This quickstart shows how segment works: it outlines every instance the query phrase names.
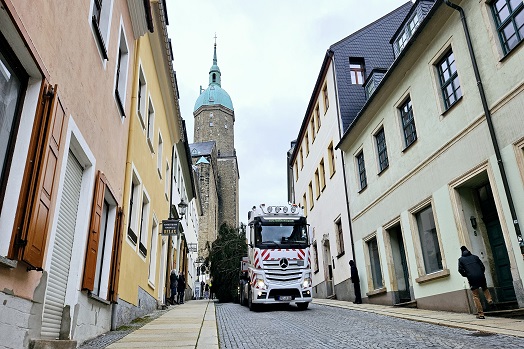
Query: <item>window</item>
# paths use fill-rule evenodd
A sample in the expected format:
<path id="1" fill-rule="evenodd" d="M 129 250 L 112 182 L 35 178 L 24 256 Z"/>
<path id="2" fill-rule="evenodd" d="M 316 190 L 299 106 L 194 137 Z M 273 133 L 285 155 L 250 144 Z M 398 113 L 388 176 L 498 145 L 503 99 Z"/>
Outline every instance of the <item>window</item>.
<path id="1" fill-rule="evenodd" d="M 327 84 L 324 84 L 323 90 L 322 91 L 323 95 L 324 107 L 324 113 L 326 113 L 329 107 L 329 102 L 328 93 Z"/>
<path id="2" fill-rule="evenodd" d="M 309 153 L 309 135 L 307 130 L 306 129 L 305 138 L 304 143 L 305 141 L 306 157 L 307 157 Z"/>
<path id="3" fill-rule="evenodd" d="M 310 119 L 310 129 L 312 136 L 312 141 L 313 143 L 316 137 L 315 116 L 314 117 L 314 114 Z"/>
<path id="4" fill-rule="evenodd" d="M 298 163 L 296 160 L 294 164 L 295 174 L 295 181 L 298 181 L 299 175 L 298 167 Z"/>
<path id="5" fill-rule="evenodd" d="M 453 52 L 450 50 L 438 64 L 437 66 L 442 93 L 446 110 L 450 108 L 462 95 L 460 84 L 457 71 Z"/>
<path id="6" fill-rule="evenodd" d="M 118 273 L 120 257 L 120 239 L 122 211 L 117 205 L 114 194 L 113 194 L 103 173 L 99 172 L 97 176 L 91 215 L 87 247 L 82 284 L 82 288 L 91 291 L 91 293 L 103 299 L 116 302 L 118 291 Z"/>
<path id="7" fill-rule="evenodd" d="M 373 287 L 374 290 L 379 289 L 383 287 L 383 282 L 381 268 L 380 263 L 380 259 L 377 240 L 376 237 L 374 237 L 367 242 L 369 257 L 372 277 Z"/>
<path id="8" fill-rule="evenodd" d="M 107 43 L 109 38 L 110 18 L 110 0 L 93 0 L 92 5 L 92 10 L 91 23 L 92 27 L 100 53 L 103 59 L 106 60 L 108 59 L 106 43 Z"/>
<path id="9" fill-rule="evenodd" d="M 316 197 L 318 199 L 320 195 L 320 181 L 319 172 L 318 168 L 315 172 L 315 183 Z"/>
<path id="10" fill-rule="evenodd" d="M 128 232 L 127 234 L 130 240 L 136 245 L 138 237 L 137 234 L 138 230 L 137 217 L 137 212 L 139 197 L 139 185 L 140 183 L 134 172 L 133 172 L 131 187 L 129 204 L 128 225 Z"/>
<path id="11" fill-rule="evenodd" d="M 166 166 L 165 177 L 165 195 L 166 199 L 169 199 L 169 195 L 170 179 L 170 169 L 169 162 L 166 161 Z"/>
<path id="12" fill-rule="evenodd" d="M 162 164 L 163 160 L 162 156 L 163 152 L 163 140 L 161 135 L 159 132 L 159 136 L 157 150 L 157 167 L 158 173 L 160 178 L 162 178 Z"/>
<path id="13" fill-rule="evenodd" d="M 361 59 L 350 59 L 349 63 L 350 67 L 350 71 L 351 83 L 353 84 L 362 85 L 364 81 L 364 65 Z"/>
<path id="14" fill-rule="evenodd" d="M 318 103 L 315 108 L 315 116 L 317 131 L 317 133 L 320 128 L 321 124 L 321 122 L 319 108 L 319 107 Z"/>
<path id="15" fill-rule="evenodd" d="M 398 38 L 395 40 L 394 47 L 395 55 L 398 56 L 401 51 L 402 51 L 406 44 L 409 40 L 418 26 L 420 21 L 417 11 L 414 15 L 399 34 Z"/>
<path id="16" fill-rule="evenodd" d="M 309 190 L 308 195 L 309 193 L 310 203 L 310 210 L 312 209 L 314 205 L 313 188 L 312 182 L 310 182 L 308 188 Z"/>
<path id="17" fill-rule="evenodd" d="M 495 0 L 491 6 L 497 27 L 498 34 L 503 48 L 504 54 L 506 54 L 512 50 L 517 44 L 523 40 L 524 36 L 524 2 L 521 0 Z"/>
<path id="18" fill-rule="evenodd" d="M 125 100 L 126 96 L 127 82 L 128 73 L 129 57 L 129 53 L 127 44 L 124 33 L 123 28 L 121 28 L 120 41 L 118 52 L 116 72 L 115 85 L 115 98 L 120 112 L 122 116 L 125 116 L 125 111 L 124 107 L 126 102 Z"/>
<path id="19" fill-rule="evenodd" d="M 153 152 L 153 146 L 154 128 L 154 124 L 155 114 L 154 107 L 152 103 L 151 96 L 149 99 L 148 115 L 147 120 L 147 128 L 146 133 L 147 141 L 150 147 L 151 152 Z"/>
<path id="20" fill-rule="evenodd" d="M 325 172 L 324 159 L 322 159 L 319 166 L 320 178 L 320 187 L 322 191 L 324 189 L 326 185 L 325 178 Z"/>
<path id="21" fill-rule="evenodd" d="M 299 151 L 300 155 L 301 169 L 303 168 L 304 164 L 304 162 L 303 151 L 302 146 Z"/>
<path id="22" fill-rule="evenodd" d="M 307 218 L 307 211 L 308 213 L 307 207 L 306 194 L 304 194 L 302 200 L 302 205 L 304 210 L 304 214 Z"/>
<path id="23" fill-rule="evenodd" d="M 372 78 L 371 80 L 370 78 L 371 82 L 370 80 L 365 87 L 366 87 L 366 95 L 368 99 L 372 94 L 376 88 L 376 85 Z"/>
<path id="24" fill-rule="evenodd" d="M 140 64 L 139 80 L 139 84 L 137 94 L 137 111 L 143 128 L 145 128 L 146 104 L 147 106 L 146 99 L 147 101 L 146 94 L 147 91 L 146 86 L 146 82 L 144 73 L 141 65 Z"/>
<path id="25" fill-rule="evenodd" d="M 362 150 L 356 157 L 358 173 L 359 176 L 360 190 L 363 190 L 367 185 L 367 181 L 365 168 L 364 155 L 364 154 Z"/>
<path id="26" fill-rule="evenodd" d="M 401 106 L 399 110 L 400 110 L 405 146 L 406 148 L 414 142 L 417 138 L 414 118 L 412 108 L 411 101 L 409 97 Z"/>
<path id="27" fill-rule="evenodd" d="M 27 76 L 25 72 L 20 69 L 21 66 L 9 48 L 7 43 L 0 33 L 0 211 L 4 199 L 5 189 L 11 161 L 17 136 L 20 117 L 20 100 L 23 90 L 25 90 L 27 82 Z"/>
<path id="28" fill-rule="evenodd" d="M 385 133 L 383 128 L 381 128 L 375 135 L 375 139 L 377 148 L 379 164 L 379 172 L 381 172 L 386 169 L 389 165 L 388 159 L 386 142 L 385 137 Z"/>
<path id="29" fill-rule="evenodd" d="M 436 227 L 431 205 L 415 214 L 420 241 L 422 255 L 423 255 L 424 266 L 426 274 L 438 271 L 443 269 L 442 259 Z"/>
<path id="30" fill-rule="evenodd" d="M 334 175 L 335 171 L 335 159 L 334 152 L 333 143 L 331 142 L 328 147 L 328 156 L 330 173 L 330 177 Z"/>
<path id="31" fill-rule="evenodd" d="M 344 240 L 342 225 L 340 217 L 335 223 L 336 234 L 337 238 L 337 248 L 338 256 L 340 256 L 344 254 L 345 253 Z"/>
<path id="32" fill-rule="evenodd" d="M 151 240 L 149 265 L 148 278 L 149 283 L 154 286 L 155 285 L 156 267 L 157 242 L 158 236 L 158 222 L 155 216 L 153 219 L 151 233 Z"/>
<path id="33" fill-rule="evenodd" d="M 144 257 L 147 256 L 147 238 L 149 211 L 149 199 L 145 191 L 143 193 L 141 213 L 140 216 L 140 234 L 139 251 Z"/>

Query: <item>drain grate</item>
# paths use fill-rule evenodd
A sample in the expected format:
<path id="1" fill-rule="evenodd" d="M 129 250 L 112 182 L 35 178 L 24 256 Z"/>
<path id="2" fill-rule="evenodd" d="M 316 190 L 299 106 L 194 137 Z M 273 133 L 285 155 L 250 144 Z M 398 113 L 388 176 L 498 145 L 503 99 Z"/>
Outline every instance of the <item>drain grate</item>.
<path id="1" fill-rule="evenodd" d="M 479 331 L 476 332 L 468 333 L 469 336 L 480 337 L 494 336 L 495 335 L 494 333 Z"/>

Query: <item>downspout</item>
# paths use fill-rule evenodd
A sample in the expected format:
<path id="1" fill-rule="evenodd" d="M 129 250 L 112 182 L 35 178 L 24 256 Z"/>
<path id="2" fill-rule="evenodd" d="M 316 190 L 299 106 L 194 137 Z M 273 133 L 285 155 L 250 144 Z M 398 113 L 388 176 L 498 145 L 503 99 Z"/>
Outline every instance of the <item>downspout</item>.
<path id="1" fill-rule="evenodd" d="M 463 8 L 453 3 L 448 0 L 444 0 L 445 4 L 460 13 L 462 23 L 474 72 L 476 78 L 480 96 L 482 103 L 491 139 L 495 152 L 498 165 L 500 171 L 505 192 L 507 199 L 520 248 L 522 253 L 524 253 L 524 241 L 522 237 L 514 204 L 508 182 L 505 170 L 500 151 L 493 124 L 490 111 L 488 106 L 479 71 L 474 53 L 465 15 Z"/>
<path id="2" fill-rule="evenodd" d="M 344 183 L 344 189 L 346 201 L 346 207 L 348 218 L 349 232 L 350 242 L 351 242 L 352 258 L 351 259 L 355 261 L 355 265 L 357 264 L 355 260 L 355 251 L 353 235 L 351 222 L 351 218 L 349 202 L 347 181 L 346 176 L 344 155 L 341 149 L 340 151 L 342 163 L 342 172 Z M 333 51 L 329 50 L 329 54 L 332 61 L 333 62 L 332 67 L 334 86 L 335 97 L 337 110 L 337 116 L 339 136 L 339 141 L 342 137 L 341 118 L 340 111 L 336 76 L 335 69 L 335 62 L 334 55 Z"/>

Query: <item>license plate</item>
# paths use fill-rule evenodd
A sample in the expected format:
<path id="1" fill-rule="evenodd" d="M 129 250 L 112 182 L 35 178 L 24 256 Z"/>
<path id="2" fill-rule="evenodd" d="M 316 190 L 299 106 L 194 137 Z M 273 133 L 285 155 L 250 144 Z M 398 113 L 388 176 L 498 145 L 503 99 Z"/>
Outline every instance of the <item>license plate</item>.
<path id="1" fill-rule="evenodd" d="M 280 295 L 279 300 L 284 301 L 288 301 L 292 300 L 292 296 L 281 296 Z"/>

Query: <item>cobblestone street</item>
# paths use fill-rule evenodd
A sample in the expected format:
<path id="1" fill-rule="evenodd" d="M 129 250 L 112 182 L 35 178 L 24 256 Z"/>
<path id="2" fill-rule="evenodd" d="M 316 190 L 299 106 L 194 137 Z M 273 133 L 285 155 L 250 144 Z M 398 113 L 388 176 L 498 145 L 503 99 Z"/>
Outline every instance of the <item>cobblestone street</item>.
<path id="1" fill-rule="evenodd" d="M 524 339 L 515 337 L 478 332 L 429 324 L 359 311 L 311 304 L 308 310 L 300 311 L 295 306 L 283 307 L 269 307 L 257 312 L 250 312 L 248 308 L 233 303 L 221 304 L 216 302 L 216 315 L 221 348 L 270 348 L 274 349 L 323 348 L 439 348 L 524 348 Z"/>

